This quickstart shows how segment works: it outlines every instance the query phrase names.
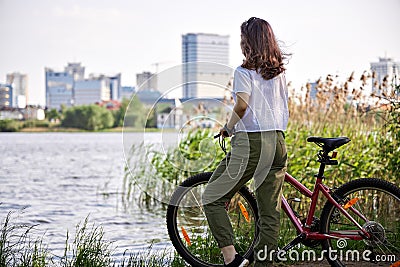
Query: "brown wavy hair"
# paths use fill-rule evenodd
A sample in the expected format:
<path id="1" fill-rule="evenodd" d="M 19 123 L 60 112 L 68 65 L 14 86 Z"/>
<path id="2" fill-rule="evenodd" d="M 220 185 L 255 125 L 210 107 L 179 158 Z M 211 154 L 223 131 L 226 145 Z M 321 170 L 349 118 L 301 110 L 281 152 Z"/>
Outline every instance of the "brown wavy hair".
<path id="1" fill-rule="evenodd" d="M 259 18 L 253 17 L 241 24 L 241 46 L 243 54 L 245 57 L 241 66 L 246 69 L 255 70 L 260 73 L 263 78 L 267 80 L 274 78 L 285 70 L 283 61 L 286 57 L 286 54 L 282 53 L 270 24 L 266 21 Z"/>

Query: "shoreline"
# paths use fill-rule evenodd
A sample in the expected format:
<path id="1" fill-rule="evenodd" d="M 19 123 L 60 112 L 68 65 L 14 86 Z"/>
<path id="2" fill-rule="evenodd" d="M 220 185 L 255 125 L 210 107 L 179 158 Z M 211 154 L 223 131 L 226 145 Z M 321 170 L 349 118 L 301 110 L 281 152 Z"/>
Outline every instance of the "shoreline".
<path id="1" fill-rule="evenodd" d="M 106 132 L 112 133 L 135 132 L 173 132 L 177 130 L 175 129 L 169 129 L 147 128 L 130 128 L 118 127 L 112 128 L 93 131 L 85 130 L 77 128 L 68 128 L 60 127 L 54 126 L 56 127 L 29 127 L 23 128 L 17 131 L 0 131 L 0 133 L 50 133 L 54 132 L 73 133 L 108 133 Z"/>

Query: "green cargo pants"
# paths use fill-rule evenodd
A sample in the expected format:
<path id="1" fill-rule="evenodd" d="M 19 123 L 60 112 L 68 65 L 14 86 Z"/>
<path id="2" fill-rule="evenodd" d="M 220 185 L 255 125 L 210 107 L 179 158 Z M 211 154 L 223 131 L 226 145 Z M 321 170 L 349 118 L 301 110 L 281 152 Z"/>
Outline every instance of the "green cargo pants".
<path id="1" fill-rule="evenodd" d="M 265 246 L 269 252 L 272 248 L 276 250 L 280 224 L 280 211 L 282 186 L 286 170 L 287 160 L 286 146 L 283 132 L 279 131 L 268 131 L 266 132 L 240 132 L 233 136 L 231 143 L 232 149 L 222 161 L 214 172 L 203 194 L 202 200 L 209 226 L 220 248 L 234 244 L 235 239 L 230 221 L 224 206 L 242 186 L 254 177 L 255 190 L 259 213 L 259 220 L 257 223 L 260 230 L 259 238 L 256 243 L 254 253 L 256 261 L 255 266 L 268 266 L 265 257 Z M 261 255 L 259 259 L 256 255 Z"/>

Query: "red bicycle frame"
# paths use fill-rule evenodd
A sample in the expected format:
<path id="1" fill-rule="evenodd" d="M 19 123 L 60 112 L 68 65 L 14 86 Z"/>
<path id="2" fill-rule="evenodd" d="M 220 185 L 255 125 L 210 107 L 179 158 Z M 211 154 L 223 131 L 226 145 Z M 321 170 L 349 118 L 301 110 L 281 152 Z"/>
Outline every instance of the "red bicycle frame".
<path id="1" fill-rule="evenodd" d="M 342 238 L 354 240 L 361 240 L 365 237 L 369 238 L 369 235 L 362 227 L 331 195 L 331 190 L 322 183 L 323 178 L 322 174 L 325 166 L 321 166 L 320 172 L 317 177 L 313 192 L 311 191 L 289 174 L 287 172 L 285 176 L 285 181 L 294 187 L 302 194 L 312 200 L 304 226 L 295 214 L 284 196 L 282 196 L 282 201 L 281 206 L 297 230 L 298 234 L 306 234 L 306 239 L 319 240 L 323 240 L 331 238 Z M 346 233 L 334 232 L 327 234 L 323 234 L 319 232 L 311 231 L 311 227 L 320 191 L 326 198 L 333 205 L 356 226 L 360 230 L 347 230 Z M 350 210 L 367 222 L 369 220 L 352 206 L 347 209 Z"/>

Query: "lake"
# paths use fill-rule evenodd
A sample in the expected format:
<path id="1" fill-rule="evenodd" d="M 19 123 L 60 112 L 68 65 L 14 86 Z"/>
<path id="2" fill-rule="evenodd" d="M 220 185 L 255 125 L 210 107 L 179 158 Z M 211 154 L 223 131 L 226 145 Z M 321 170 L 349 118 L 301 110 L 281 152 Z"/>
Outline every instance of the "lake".
<path id="1" fill-rule="evenodd" d="M 12 222 L 17 222 L 36 225 L 34 233 L 43 236 L 44 244 L 48 244 L 49 251 L 56 255 L 62 256 L 68 230 L 71 242 L 75 233 L 76 225 L 82 222 L 89 216 L 89 225 L 101 225 L 105 233 L 105 240 L 114 241 L 115 252 L 113 256 L 120 256 L 126 250 L 133 252 L 146 248 L 153 242 L 155 250 L 171 246 L 168 237 L 165 222 L 164 212 L 160 210 L 149 211 L 141 209 L 135 205 L 124 206 L 122 190 L 123 186 L 124 168 L 123 138 L 121 133 L 0 133 L 0 218 L 2 223 L 9 211 L 15 211 L 12 216 Z M 170 145 L 174 143 L 173 134 L 147 133 L 143 139 L 143 133 L 129 133 L 129 145 L 133 144 L 140 145 L 141 142 L 158 144 L 162 140 Z M 167 141 L 169 134 L 172 141 Z"/>

